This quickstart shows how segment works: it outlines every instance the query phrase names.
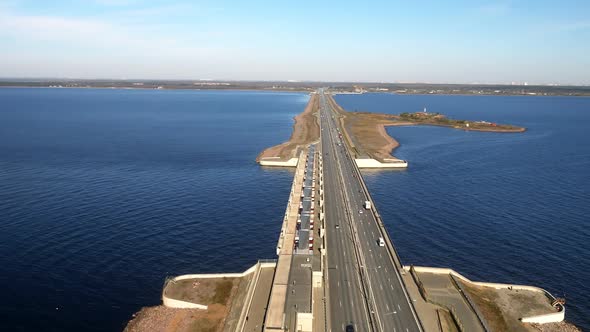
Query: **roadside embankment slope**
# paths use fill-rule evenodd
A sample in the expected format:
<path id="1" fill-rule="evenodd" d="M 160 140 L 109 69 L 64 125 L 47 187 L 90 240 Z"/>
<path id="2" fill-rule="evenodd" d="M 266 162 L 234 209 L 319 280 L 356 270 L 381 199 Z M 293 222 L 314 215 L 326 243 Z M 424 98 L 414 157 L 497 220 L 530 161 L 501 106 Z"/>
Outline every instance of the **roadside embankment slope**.
<path id="1" fill-rule="evenodd" d="M 319 100 L 318 95 L 313 93 L 303 113 L 297 115 L 294 119 L 295 121 L 290 139 L 283 143 L 268 148 L 263 151 L 257 156 L 256 161 L 259 162 L 264 159 L 272 159 L 284 161 L 297 157 L 297 152 L 300 148 L 318 140 L 320 131 L 317 117 L 317 113 L 319 108 Z"/>

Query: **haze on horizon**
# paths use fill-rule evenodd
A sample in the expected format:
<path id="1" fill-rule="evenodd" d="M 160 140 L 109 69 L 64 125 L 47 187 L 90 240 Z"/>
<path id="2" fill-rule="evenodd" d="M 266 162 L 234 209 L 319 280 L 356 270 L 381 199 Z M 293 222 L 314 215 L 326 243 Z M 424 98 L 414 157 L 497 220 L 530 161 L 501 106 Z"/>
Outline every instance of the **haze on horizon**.
<path id="1" fill-rule="evenodd" d="M 48 1 L 20 0 L 3 0 L 0 4 L 0 77 L 23 78 L 53 77 L 64 78 L 274 80 L 464 83 L 508 83 L 590 85 L 590 2 L 582 0 L 546 1 L 371 1 L 303 1 L 285 3 L 258 0 L 243 2 L 221 0 L 217 1 L 62 0 Z"/>

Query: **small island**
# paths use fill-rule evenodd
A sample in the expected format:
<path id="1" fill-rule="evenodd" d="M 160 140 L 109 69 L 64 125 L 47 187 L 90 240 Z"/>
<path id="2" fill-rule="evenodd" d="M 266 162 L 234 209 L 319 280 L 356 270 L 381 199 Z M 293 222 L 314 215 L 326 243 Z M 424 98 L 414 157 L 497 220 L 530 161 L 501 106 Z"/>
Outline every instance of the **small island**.
<path id="1" fill-rule="evenodd" d="M 337 112 L 345 141 L 351 149 L 359 167 L 407 167 L 407 162 L 393 156 L 392 153 L 400 144 L 386 132 L 385 127 L 390 126 L 403 126 L 422 125 L 447 127 L 459 130 L 504 133 L 523 133 L 526 128 L 508 124 L 502 124 L 481 120 L 475 121 L 452 119 L 440 113 L 429 113 L 425 110 L 412 113 L 389 114 L 365 112 L 348 112 L 335 102 L 333 97 L 329 96 L 328 101 Z M 290 140 L 281 144 L 266 149 L 260 153 L 256 160 L 262 165 L 277 166 L 295 166 L 298 152 L 301 148 L 319 140 L 319 132 L 318 115 L 319 107 L 317 95 L 313 93 L 304 112 L 295 117 L 295 122 L 292 135 Z"/>

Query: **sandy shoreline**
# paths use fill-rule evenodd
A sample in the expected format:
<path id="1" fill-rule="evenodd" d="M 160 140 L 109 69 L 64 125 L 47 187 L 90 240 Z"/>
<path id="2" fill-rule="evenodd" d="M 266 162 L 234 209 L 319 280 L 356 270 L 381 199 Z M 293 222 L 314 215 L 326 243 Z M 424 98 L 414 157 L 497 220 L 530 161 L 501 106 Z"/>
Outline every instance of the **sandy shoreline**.
<path id="1" fill-rule="evenodd" d="M 328 95 L 328 101 L 334 108 L 340 116 L 340 122 L 344 128 L 343 134 L 351 146 L 356 157 L 370 157 L 382 162 L 396 160 L 400 160 L 392 154 L 400 145 L 398 141 L 387 133 L 386 127 L 395 126 L 434 126 L 445 127 L 458 130 L 505 133 L 518 133 L 526 131 L 526 128 L 507 125 L 490 125 L 474 122 L 469 122 L 470 126 L 463 126 L 464 121 L 452 120 L 438 121 L 431 119 L 411 119 L 403 118 L 399 115 L 363 112 L 348 112 L 338 105 L 332 96 Z M 317 116 L 319 108 L 319 95 L 312 94 L 309 102 L 303 112 L 294 117 L 295 121 L 290 139 L 280 144 L 265 149 L 257 156 L 256 161 L 266 158 L 270 158 L 280 161 L 285 161 L 296 156 L 298 149 L 319 139 L 319 126 Z"/>
<path id="2" fill-rule="evenodd" d="M 342 123 L 345 129 L 343 134 L 347 136 L 348 141 L 352 142 L 356 155 L 367 156 L 377 159 L 382 162 L 386 159 L 398 159 L 392 154 L 400 145 L 398 141 L 387 133 L 386 127 L 395 126 L 423 126 L 428 125 L 468 131 L 494 132 L 505 133 L 517 133 L 526 131 L 526 128 L 502 125 L 491 127 L 483 127 L 482 125 L 472 123 L 472 127 L 460 127 L 453 124 L 439 123 L 432 121 L 410 121 L 402 119 L 398 115 L 363 112 L 348 112 L 338 105 L 332 96 L 329 96 L 329 101 L 341 116 Z"/>
<path id="3" fill-rule="evenodd" d="M 294 122 L 292 133 L 288 141 L 282 143 L 265 149 L 257 156 L 256 161 L 259 162 L 264 158 L 277 158 L 284 161 L 296 156 L 296 151 L 301 147 L 318 140 L 319 138 L 319 126 L 316 114 L 319 108 L 319 98 L 317 94 L 312 94 L 310 99 L 303 112 L 294 117 L 295 124 Z"/>

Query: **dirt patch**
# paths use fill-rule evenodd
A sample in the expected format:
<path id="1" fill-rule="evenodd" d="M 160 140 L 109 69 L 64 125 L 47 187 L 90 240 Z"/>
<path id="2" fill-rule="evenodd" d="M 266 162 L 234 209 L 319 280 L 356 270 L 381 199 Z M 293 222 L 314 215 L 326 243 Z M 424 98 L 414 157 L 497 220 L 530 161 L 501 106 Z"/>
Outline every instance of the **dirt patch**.
<path id="1" fill-rule="evenodd" d="M 212 303 L 222 304 L 226 304 L 229 297 L 234 286 L 234 282 L 231 280 L 222 280 L 216 284 L 215 289 L 214 295 L 210 298 Z"/>
<path id="2" fill-rule="evenodd" d="M 246 305 L 245 300 L 247 294 L 248 288 L 252 280 L 254 273 L 251 273 L 241 278 L 240 282 L 236 291 L 232 296 L 230 302 L 228 305 L 228 313 L 225 319 L 224 331 L 234 331 L 236 327 L 239 320 L 241 314 L 242 308 Z"/>
<path id="3" fill-rule="evenodd" d="M 124 331 L 127 332 L 204 332 L 214 332 L 221 331 L 222 325 L 226 312 L 225 306 L 213 304 L 207 310 L 191 309 L 184 309 L 168 308 L 163 306 L 147 307 L 141 309 L 128 324 Z"/>
<path id="4" fill-rule="evenodd" d="M 530 324 L 531 328 L 535 331 L 546 332 L 582 332 L 582 330 L 573 325 L 573 324 L 565 322 L 560 322 L 558 323 L 536 324 Z"/>
<path id="5" fill-rule="evenodd" d="M 168 282 L 164 290 L 164 294 L 170 298 L 205 305 L 216 303 L 221 304 L 225 304 L 233 288 L 236 287 L 239 282 L 239 278 L 204 278 L 200 279 L 187 279 Z"/>
<path id="6" fill-rule="evenodd" d="M 320 131 L 317 116 L 316 116 L 319 109 L 319 98 L 317 94 L 312 94 L 310 99 L 303 113 L 299 114 L 294 118 L 295 122 L 293 126 L 293 130 L 290 139 L 286 142 L 266 149 L 259 154 L 256 159 L 257 162 L 264 158 L 276 158 L 284 161 L 297 156 L 297 152 L 300 147 L 307 145 L 315 141 L 319 140 L 319 135 Z"/>
<path id="7" fill-rule="evenodd" d="M 389 126 L 412 125 L 412 123 L 399 121 L 395 120 L 392 116 L 382 114 L 348 113 L 344 119 L 345 126 L 349 129 L 345 133 L 355 137 L 350 139 L 355 142 L 354 144 L 357 151 L 357 156 L 366 155 L 372 158 L 382 161 L 386 159 L 397 159 L 391 154 L 400 144 L 386 132 L 385 127 Z"/>
<path id="8" fill-rule="evenodd" d="M 470 284 L 460 281 L 475 303 L 492 330 L 499 331 L 513 331 L 517 332 L 540 331 L 533 327 L 533 324 L 526 324 L 521 322 L 519 318 L 530 316 L 555 312 L 557 310 L 551 306 L 551 301 L 543 293 L 529 290 L 505 289 L 498 289 Z"/>
<path id="9" fill-rule="evenodd" d="M 164 306 L 146 307 L 141 309 L 127 325 L 125 332 L 146 332 L 150 331 L 175 332 L 217 332 L 222 331 L 227 315 L 241 278 L 219 278 L 207 279 L 187 279 L 168 283 L 165 288 L 165 296 L 189 302 L 208 305 L 207 310 L 195 309 L 185 309 L 169 308 Z"/>
<path id="10" fill-rule="evenodd" d="M 497 306 L 498 295 L 490 288 L 475 286 L 459 281 L 469 294 L 491 329 L 495 331 L 527 331 L 525 327 L 518 321 L 515 322 L 518 324 L 509 324 L 507 320 L 511 320 L 506 318 L 498 305 Z"/>

